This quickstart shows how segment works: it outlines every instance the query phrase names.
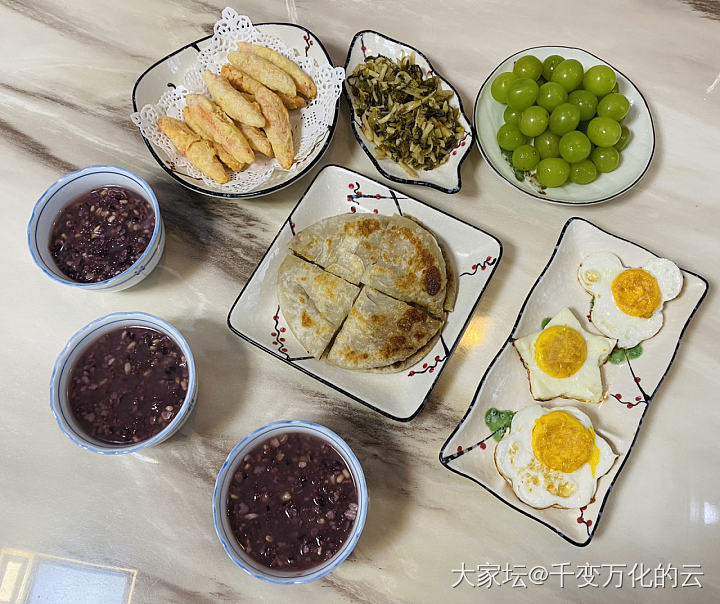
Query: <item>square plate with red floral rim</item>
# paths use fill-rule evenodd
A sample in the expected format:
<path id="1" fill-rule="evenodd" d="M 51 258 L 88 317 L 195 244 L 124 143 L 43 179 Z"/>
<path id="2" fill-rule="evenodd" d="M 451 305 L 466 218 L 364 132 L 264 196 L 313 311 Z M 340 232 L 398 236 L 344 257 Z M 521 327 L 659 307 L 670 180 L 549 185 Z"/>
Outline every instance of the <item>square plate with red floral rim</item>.
<path id="1" fill-rule="evenodd" d="M 395 420 L 408 422 L 420 411 L 461 336 L 502 255 L 501 242 L 481 229 L 390 188 L 386 185 L 340 166 L 331 165 L 323 168 L 290 214 L 232 307 L 228 317 L 228 325 L 233 332 L 275 357 L 353 399 Z M 458 276 L 458 292 L 455 310 L 449 314 L 440 337 L 426 357 L 414 366 L 398 373 L 382 374 L 351 371 L 339 368 L 312 358 L 291 333 L 280 312 L 276 293 L 277 271 L 288 252 L 288 243 L 297 232 L 324 218 L 349 212 L 388 215 L 408 215 L 418 219 L 432 231 L 445 248 Z"/>
<path id="2" fill-rule="evenodd" d="M 494 457 L 496 441 L 485 421 L 486 412 L 492 408 L 515 411 L 537 404 L 529 390 L 527 372 L 512 344 L 514 339 L 542 330 L 544 320 L 566 307 L 570 308 L 585 330 L 596 331 L 586 318 L 590 310 L 591 296 L 580 286 L 577 276 L 579 264 L 590 254 L 603 251 L 615 253 L 627 267 L 643 266 L 657 256 L 641 246 L 609 233 L 582 218 L 571 218 L 565 225 L 551 258 L 527 297 L 510 336 L 487 370 L 464 417 L 441 448 L 440 461 L 449 470 L 471 479 L 516 510 L 546 526 L 574 545 L 583 546 L 591 542 L 609 494 L 628 458 L 639 433 L 642 421 L 677 352 L 684 330 L 706 295 L 707 283 L 704 278 L 689 271 L 682 271 L 684 281 L 681 294 L 663 306 L 664 324 L 656 335 L 642 343 L 642 352 L 630 360 L 613 355 L 617 364 L 608 362 L 600 368 L 608 397 L 600 404 L 571 401 L 559 398 L 539 403 L 548 408 L 573 406 L 587 415 L 597 433 L 607 440 L 618 458 L 608 473 L 599 479 L 593 502 L 579 509 L 536 509 L 520 501 L 496 468 Z M 509 410 L 507 400 L 514 403 Z"/>

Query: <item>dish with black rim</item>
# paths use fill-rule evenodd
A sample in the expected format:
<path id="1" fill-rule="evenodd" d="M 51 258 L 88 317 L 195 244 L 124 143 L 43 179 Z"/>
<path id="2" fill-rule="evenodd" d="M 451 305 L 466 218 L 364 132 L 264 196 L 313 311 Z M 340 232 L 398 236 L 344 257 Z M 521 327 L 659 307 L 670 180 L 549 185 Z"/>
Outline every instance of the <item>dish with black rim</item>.
<path id="1" fill-rule="evenodd" d="M 656 255 L 643 247 L 606 231 L 582 218 L 574 217 L 565 223 L 552 255 L 525 300 L 510 335 L 487 369 L 463 418 L 440 449 L 439 460 L 444 467 L 475 482 L 512 508 L 548 527 L 574 546 L 586 546 L 593 538 L 609 494 L 628 458 L 639 433 L 642 422 L 675 357 L 684 331 L 706 295 L 708 285 L 704 277 L 683 269 L 684 283 L 680 296 L 664 305 L 664 325 L 657 335 L 644 342 L 642 355 L 617 365 L 608 361 L 601 369 L 609 396 L 601 405 L 559 399 L 543 402 L 543 406 L 551 408 L 572 405 L 590 417 L 594 427 L 608 442 L 619 458 L 609 472 L 599 479 L 594 501 L 579 509 L 536 509 L 521 502 L 496 469 L 493 453 L 496 442 L 490 429 L 485 423 L 485 413 L 492 407 L 514 411 L 537 403 L 530 394 L 527 373 L 512 344 L 513 339 L 540 330 L 543 319 L 568 306 L 585 327 L 589 326 L 586 317 L 591 299 L 577 280 L 578 265 L 589 254 L 600 251 L 609 251 L 618 255 L 626 266 L 642 266 Z M 507 400 L 516 402 L 511 410 L 502 404 Z M 502 400 L 495 397 L 501 392 Z"/>
<path id="2" fill-rule="evenodd" d="M 398 183 L 427 186 L 449 194 L 458 193 L 462 187 L 460 169 L 472 145 L 473 133 L 471 124 L 464 112 L 461 99 L 455 88 L 437 72 L 424 54 L 416 48 L 372 30 L 364 30 L 355 34 L 349 48 L 345 64 L 346 77 L 343 92 L 350 106 L 350 118 L 352 129 L 356 139 L 375 167 L 385 177 Z M 364 62 L 368 56 L 380 54 L 391 59 L 398 59 L 404 54 L 408 57 L 412 52 L 416 52 L 416 64 L 422 67 L 428 76 L 436 76 L 441 80 L 444 89 L 450 89 L 455 95 L 449 101 L 453 107 L 459 108 L 461 125 L 465 128 L 465 134 L 456 144 L 447 161 L 433 170 L 418 171 L 418 178 L 413 178 L 398 164 L 390 159 L 377 159 L 372 150 L 374 145 L 367 140 L 358 125 L 355 113 L 355 103 L 347 81 L 347 77 L 351 75 L 356 66 Z"/>
<path id="3" fill-rule="evenodd" d="M 324 384 L 392 419 L 405 422 L 413 419 L 422 408 L 438 378 L 456 347 L 502 255 L 501 242 L 481 229 L 390 188 L 380 182 L 339 166 L 329 165 L 320 171 L 286 220 L 231 308 L 228 317 L 228 326 L 235 333 L 255 346 Z M 280 311 L 276 293 L 277 271 L 287 254 L 289 240 L 299 231 L 323 218 L 346 213 L 362 212 L 385 215 L 399 214 L 412 216 L 428 227 L 445 246 L 458 277 L 458 293 L 454 311 L 449 314 L 440 337 L 426 357 L 414 366 L 398 373 L 379 374 L 354 371 L 339 368 L 311 357 L 291 333 Z"/>
<path id="4" fill-rule="evenodd" d="M 228 193 L 207 188 L 202 181 L 176 171 L 160 157 L 164 154 L 143 136 L 145 144 L 156 162 L 175 180 L 188 189 L 210 196 L 224 198 L 251 198 L 263 196 L 284 188 L 301 179 L 319 160 L 326 151 L 332 139 L 338 121 L 339 97 L 336 104 L 332 123 L 324 137 L 305 160 L 302 169 L 296 172 L 289 172 L 282 170 L 275 170 L 269 179 L 257 189 L 244 193 Z M 205 48 L 213 36 L 209 35 L 189 43 L 156 62 L 143 72 L 134 84 L 132 95 L 133 111 L 137 111 L 147 104 L 155 104 L 160 96 L 170 87 L 176 88 L 186 69 L 193 65 L 199 52 Z M 298 25 L 286 23 L 262 23 L 253 25 L 259 30 L 276 36 L 291 47 L 300 50 L 317 60 L 320 65 L 327 64 L 332 66 L 332 60 L 322 43 L 310 30 Z"/>
<path id="5" fill-rule="evenodd" d="M 578 48 L 561 46 L 539 46 L 520 51 L 507 58 L 491 72 L 481 87 L 476 98 L 473 119 L 477 144 L 483 156 L 496 174 L 511 186 L 536 199 L 552 203 L 568 205 L 585 205 L 602 203 L 620 195 L 636 185 L 648 169 L 655 151 L 655 137 L 653 121 L 647 101 L 632 81 L 615 67 L 589 52 Z M 520 181 L 516 175 L 511 164 L 504 155 L 497 142 L 496 134 L 502 124 L 505 106 L 495 100 L 490 93 L 491 82 L 502 72 L 512 71 L 514 63 L 519 57 L 531 54 L 542 60 L 551 55 L 557 54 L 567 59 L 578 59 L 586 71 L 592 66 L 600 64 L 609 66 L 615 71 L 620 93 L 626 96 L 630 102 L 630 109 L 623 123 L 631 130 L 631 140 L 621 154 L 621 163 L 615 171 L 598 175 L 595 181 L 587 185 L 567 183 L 560 187 L 544 189 L 527 177 Z"/>

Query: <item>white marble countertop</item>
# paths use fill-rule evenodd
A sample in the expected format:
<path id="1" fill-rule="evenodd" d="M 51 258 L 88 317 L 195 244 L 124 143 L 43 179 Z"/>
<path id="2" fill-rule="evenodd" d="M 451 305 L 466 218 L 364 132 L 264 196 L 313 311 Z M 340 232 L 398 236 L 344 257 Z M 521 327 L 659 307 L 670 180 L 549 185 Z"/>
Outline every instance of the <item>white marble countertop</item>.
<path id="1" fill-rule="evenodd" d="M 462 169 L 463 189 L 457 196 L 399 184 L 395 187 L 485 229 L 502 239 L 505 255 L 458 348 L 418 418 L 406 424 L 389 420 L 275 360 L 231 334 L 226 325 L 227 311 L 290 210 L 321 165 L 337 163 L 382 180 L 352 136 L 344 99 L 332 147 L 308 176 L 291 187 L 258 200 L 228 201 L 205 198 L 182 189 L 156 165 L 130 120 L 132 84 L 150 64 L 188 42 L 208 34 L 225 3 L 212 1 L 7 2 L 0 6 L 3 34 L 0 44 L 0 173 L 3 184 L 2 216 L 9 256 L 2 264 L 2 436 L 0 448 L 0 602 L 13 601 L 13 587 L 25 571 L 18 561 L 63 558 L 130 570 L 132 602 L 478 602 L 485 587 L 472 587 L 452 571 L 487 564 L 548 568 L 565 562 L 582 575 L 582 565 L 626 564 L 622 588 L 581 587 L 583 578 L 551 576 L 544 585 L 492 586 L 491 601 L 720 601 L 720 475 L 717 353 L 720 325 L 715 286 L 720 280 L 717 243 L 720 224 L 720 97 L 718 48 L 720 13 L 716 3 L 699 1 L 491 2 L 249 1 L 234 7 L 257 22 L 297 20 L 322 39 L 335 63 L 341 65 L 354 32 L 370 27 L 420 48 L 459 91 L 468 112 L 486 75 L 504 58 L 530 45 L 555 44 L 584 47 L 627 73 L 646 96 L 655 120 L 657 151 L 648 173 L 631 192 L 602 205 L 574 209 L 537 202 L 501 182 L 474 148 Z M 662 254 L 710 281 L 709 295 L 686 333 L 677 358 L 647 417 L 633 454 L 612 493 L 594 541 L 581 550 L 504 505 L 470 481 L 446 471 L 438 462 L 438 450 L 466 409 L 481 376 L 508 335 L 523 299 L 550 255 L 563 223 L 576 214 Z M 353 554 L 332 574 L 312 584 L 282 589 L 250 578 L 227 558 L 212 528 L 211 497 L 216 474 L 231 447 L 253 429 L 276 419 L 318 420 L 345 438 L 364 466 L 372 501 L 365 529 Z M 144 453 L 110 458 L 91 454 L 72 444 L 58 429 L 48 405 L 48 383 L 53 362 L 71 334 L 96 317 L 119 310 L 142 310 L 162 316 L 182 330 L 196 355 L 200 391 L 196 414 L 177 437 Z M 33 205 L 48 185 L 67 172 L 90 164 L 117 164 L 143 176 L 157 192 L 167 231 L 166 253 L 159 267 L 140 286 L 115 294 L 81 292 L 52 282 L 34 266 L 27 249 L 26 228 Z M 635 563 L 650 569 L 702 565 L 699 587 L 633 588 L 629 572 Z M 47 603 L 83 602 L 87 600 L 58 587 Z M 601 567 L 596 582 L 606 582 L 609 568 Z"/>

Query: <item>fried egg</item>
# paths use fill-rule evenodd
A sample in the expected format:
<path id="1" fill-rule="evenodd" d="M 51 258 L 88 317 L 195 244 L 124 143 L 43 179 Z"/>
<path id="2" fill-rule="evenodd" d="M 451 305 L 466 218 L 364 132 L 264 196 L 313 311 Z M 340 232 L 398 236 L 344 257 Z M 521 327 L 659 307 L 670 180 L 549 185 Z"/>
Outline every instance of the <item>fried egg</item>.
<path id="1" fill-rule="evenodd" d="M 590 313 L 590 319 L 600 332 L 617 340 L 620 348 L 631 348 L 656 334 L 663 325 L 662 309 L 664 302 L 674 299 L 681 292 L 683 281 L 682 272 L 672 261 L 656 257 L 641 268 L 626 268 L 617 256 L 608 252 L 599 252 L 586 257 L 579 266 L 578 279 L 585 290 L 593 296 L 593 303 Z"/>
<path id="2" fill-rule="evenodd" d="M 513 342 L 528 372 L 531 394 L 537 400 L 546 400 L 557 397 L 570 398 L 587 402 L 600 402 L 605 398 L 600 371 L 600 366 L 605 363 L 616 342 L 612 339 L 590 333 L 584 330 L 570 309 L 565 308 L 549 321 L 545 328 L 540 331 L 518 339 Z"/>
<path id="3" fill-rule="evenodd" d="M 609 471 L 617 458 L 610 446 L 603 438 L 596 434 L 589 418 L 583 413 L 571 407 L 547 409 L 539 405 L 534 405 L 516 412 L 509 431 L 496 446 L 494 458 L 498 471 L 509 484 L 520 500 L 533 507 L 540 509 L 553 506 L 560 508 L 578 508 L 589 504 L 594 498 L 598 479 Z"/>

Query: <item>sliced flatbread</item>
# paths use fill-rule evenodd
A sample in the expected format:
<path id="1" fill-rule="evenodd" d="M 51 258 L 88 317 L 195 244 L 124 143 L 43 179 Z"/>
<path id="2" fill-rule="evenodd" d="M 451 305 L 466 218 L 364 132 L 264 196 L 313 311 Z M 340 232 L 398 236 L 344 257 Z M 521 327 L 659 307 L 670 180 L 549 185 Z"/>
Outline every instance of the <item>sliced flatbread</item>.
<path id="1" fill-rule="evenodd" d="M 350 311 L 352 304 L 360 292 L 359 288 L 293 255 L 289 255 L 279 267 L 277 293 L 279 304 L 284 317 L 293 334 L 311 356 L 319 358 L 326 348 Z"/>
<path id="2" fill-rule="evenodd" d="M 436 239 L 431 232 L 412 219 L 400 216 L 381 216 L 346 214 L 323 219 L 300 232 L 290 241 L 290 248 L 302 257 L 355 284 L 365 284 L 396 298 L 424 308 L 433 316 L 442 317 L 447 294 L 448 277 L 445 259 Z M 450 307 L 454 305 L 454 292 Z"/>
<path id="3" fill-rule="evenodd" d="M 445 261 L 435 237 L 427 230 L 411 219 L 396 215 L 388 217 L 380 242 L 380 252 L 376 255 L 374 263 L 367 267 L 362 277 L 361 282 L 395 298 L 420 306 L 436 317 L 442 316 L 447 287 L 447 277 Z"/>
<path id="4" fill-rule="evenodd" d="M 404 367 L 392 368 L 392 365 L 406 361 L 426 346 L 441 328 L 443 321 L 434 318 L 424 311 L 386 295 L 366 286 L 362 289 L 325 358 L 329 363 L 346 369 L 363 370 L 382 368 L 393 371 L 400 371 Z"/>
<path id="5" fill-rule="evenodd" d="M 387 222 L 387 217 L 363 214 L 345 214 L 330 217 L 319 221 L 296 234 L 289 244 L 290 249 L 300 256 L 324 268 L 330 272 L 354 284 L 360 284 L 366 269 L 374 263 L 379 253 L 382 234 Z"/>

